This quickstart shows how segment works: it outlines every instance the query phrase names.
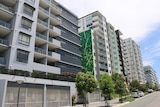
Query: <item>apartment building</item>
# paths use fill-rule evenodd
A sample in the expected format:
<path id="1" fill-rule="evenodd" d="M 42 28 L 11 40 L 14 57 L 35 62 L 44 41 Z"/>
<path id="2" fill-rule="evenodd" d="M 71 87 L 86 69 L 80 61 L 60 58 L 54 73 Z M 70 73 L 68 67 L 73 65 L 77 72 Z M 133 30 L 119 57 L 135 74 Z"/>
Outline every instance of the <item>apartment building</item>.
<path id="1" fill-rule="evenodd" d="M 66 77 L 75 77 L 76 72 L 82 71 L 81 59 L 80 42 L 80 37 L 78 34 L 78 19 L 76 15 L 75 15 L 63 6 L 54 0 L 0 0 L 0 15 L 1 13 L 0 22 L 0 85 L 1 83 L 0 91 L 0 95 L 2 95 L 0 99 L 0 107 L 15 107 L 18 101 L 21 107 L 56 107 L 69 106 L 71 103 L 71 93 L 75 92 L 74 83 L 67 81 Z M 17 84 L 22 82 L 22 84 Z M 17 90 L 20 89 L 20 91 Z"/>
<path id="2" fill-rule="evenodd" d="M 109 23 L 107 23 L 108 34 L 109 46 L 110 51 L 111 65 L 112 72 L 122 74 L 123 73 L 122 70 L 122 66 L 119 65 L 121 65 L 120 54 L 120 47 L 121 49 L 120 45 L 120 41 L 118 40 L 121 39 L 117 37 L 118 35 L 117 33 L 116 35 L 115 28 Z"/>
<path id="3" fill-rule="evenodd" d="M 159 85 L 158 79 L 156 73 L 156 71 L 150 66 L 144 66 L 144 70 L 146 81 L 152 84 L 153 85 Z"/>
<path id="4" fill-rule="evenodd" d="M 124 39 L 123 42 L 124 55 L 125 63 L 123 64 L 127 65 L 127 69 L 126 72 L 128 75 L 128 77 L 129 81 L 136 80 L 137 80 L 141 83 L 145 83 L 145 80 L 143 67 L 141 55 L 140 51 L 140 47 L 137 45 L 135 41 L 130 38 L 126 38 L 128 39 Z"/>
<path id="5" fill-rule="evenodd" d="M 90 60 L 92 61 L 91 66 L 93 66 L 93 69 L 91 69 L 91 72 L 94 72 L 94 76 L 98 79 L 101 74 L 106 73 L 110 74 L 112 73 L 111 68 L 110 54 L 109 49 L 109 45 L 107 31 L 107 24 L 106 19 L 100 12 L 96 11 L 94 12 L 89 14 L 79 19 L 78 26 L 79 24 L 79 32 L 82 38 L 81 37 L 82 42 L 82 46 L 83 50 L 91 48 L 89 51 L 91 55 L 86 57 L 90 58 L 88 57 L 92 58 Z M 84 61 L 85 65 L 86 65 L 89 63 L 86 61 Z M 87 55 L 83 55 L 82 53 L 82 58 L 86 56 Z M 83 44 L 84 43 L 86 44 Z M 89 48 L 86 48 L 87 47 Z"/>

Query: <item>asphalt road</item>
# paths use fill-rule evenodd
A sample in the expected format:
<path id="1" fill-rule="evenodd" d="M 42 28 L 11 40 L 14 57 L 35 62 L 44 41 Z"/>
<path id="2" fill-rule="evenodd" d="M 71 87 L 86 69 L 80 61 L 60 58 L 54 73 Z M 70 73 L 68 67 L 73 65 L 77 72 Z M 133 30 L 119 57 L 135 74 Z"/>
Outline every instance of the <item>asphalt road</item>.
<path id="1" fill-rule="evenodd" d="M 154 92 L 152 93 L 140 98 L 138 98 L 133 102 L 127 104 L 123 106 L 120 107 L 160 107 L 160 92 Z"/>

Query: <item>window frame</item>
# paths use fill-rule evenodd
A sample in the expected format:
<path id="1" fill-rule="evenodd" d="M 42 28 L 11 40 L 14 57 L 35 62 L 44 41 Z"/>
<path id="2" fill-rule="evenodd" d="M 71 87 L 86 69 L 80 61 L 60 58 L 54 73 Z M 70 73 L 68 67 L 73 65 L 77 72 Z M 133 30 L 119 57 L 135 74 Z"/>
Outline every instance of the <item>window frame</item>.
<path id="1" fill-rule="evenodd" d="M 24 63 L 28 63 L 29 52 L 28 51 L 20 50 L 22 49 L 17 49 L 17 52 L 16 61 Z"/>
<path id="2" fill-rule="evenodd" d="M 18 43 L 21 44 L 28 46 L 30 45 L 30 35 L 27 35 L 27 34 L 20 32 L 18 37 Z M 28 38 L 27 37 L 28 37 Z M 26 39 L 27 38 L 27 39 Z M 28 39 L 28 40 L 27 40 Z"/>
<path id="3" fill-rule="evenodd" d="M 32 26 L 32 21 L 24 17 L 22 17 L 21 22 L 21 27 L 27 30 L 31 30 Z"/>

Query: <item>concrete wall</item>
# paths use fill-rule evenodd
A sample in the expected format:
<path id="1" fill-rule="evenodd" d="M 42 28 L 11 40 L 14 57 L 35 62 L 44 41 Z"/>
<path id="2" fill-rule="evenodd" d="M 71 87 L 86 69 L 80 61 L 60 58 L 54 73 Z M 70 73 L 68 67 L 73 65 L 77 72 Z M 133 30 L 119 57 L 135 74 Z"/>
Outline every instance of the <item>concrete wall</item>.
<path id="1" fill-rule="evenodd" d="M 0 79 L 0 107 L 3 107 L 5 99 L 4 101 L 5 98 L 5 95 L 6 91 L 7 81 L 5 80 Z"/>

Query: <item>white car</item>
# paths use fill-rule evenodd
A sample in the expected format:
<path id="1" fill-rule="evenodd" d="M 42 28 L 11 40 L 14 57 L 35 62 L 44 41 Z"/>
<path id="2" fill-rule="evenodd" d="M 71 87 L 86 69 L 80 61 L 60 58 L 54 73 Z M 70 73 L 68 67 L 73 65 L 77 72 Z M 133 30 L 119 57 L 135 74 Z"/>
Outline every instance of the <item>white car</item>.
<path id="1" fill-rule="evenodd" d="M 140 97 L 144 96 L 144 95 L 143 91 L 138 91 L 138 93 Z"/>
<path id="2" fill-rule="evenodd" d="M 132 97 L 135 98 L 139 98 L 140 96 L 138 92 L 132 92 Z"/>

